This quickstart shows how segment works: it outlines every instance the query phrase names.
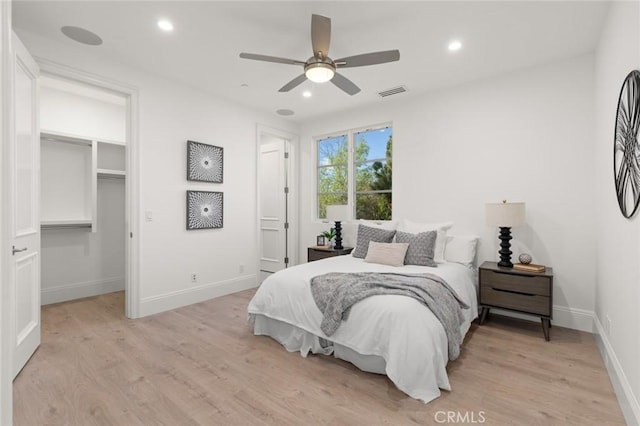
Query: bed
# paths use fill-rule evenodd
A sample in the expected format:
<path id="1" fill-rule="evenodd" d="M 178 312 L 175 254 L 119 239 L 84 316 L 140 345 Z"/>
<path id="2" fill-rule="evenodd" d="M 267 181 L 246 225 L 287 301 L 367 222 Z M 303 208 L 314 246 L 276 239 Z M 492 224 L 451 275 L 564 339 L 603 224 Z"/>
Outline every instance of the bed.
<path id="1" fill-rule="evenodd" d="M 269 276 L 260 286 L 248 307 L 249 320 L 254 324 L 254 334 L 269 336 L 279 342 L 289 351 L 299 351 L 303 357 L 309 353 L 331 355 L 350 362 L 364 371 L 387 375 L 398 388 L 413 398 L 428 402 L 440 396 L 440 389 L 452 390 L 445 370 L 448 360 L 447 339 L 443 326 L 431 311 L 418 301 L 405 296 L 395 295 L 381 295 L 373 296 L 353 305 L 348 320 L 343 322 L 331 337 L 327 337 L 321 330 L 322 313 L 314 301 L 310 287 L 310 279 L 328 272 L 433 273 L 443 278 L 470 308 L 462 310 L 464 318 L 460 330 L 463 337 L 478 314 L 475 274 L 471 268 L 455 262 L 438 263 L 436 267 L 406 265 L 398 267 L 366 262 L 362 259 L 347 255 L 329 258 L 292 267 Z"/>

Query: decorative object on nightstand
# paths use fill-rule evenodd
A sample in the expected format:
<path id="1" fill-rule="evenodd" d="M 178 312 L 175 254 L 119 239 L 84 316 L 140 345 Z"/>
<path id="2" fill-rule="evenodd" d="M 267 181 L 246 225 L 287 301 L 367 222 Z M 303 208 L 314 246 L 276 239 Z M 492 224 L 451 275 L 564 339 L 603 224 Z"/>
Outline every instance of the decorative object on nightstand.
<path id="1" fill-rule="evenodd" d="M 530 254 L 526 253 L 521 253 L 518 258 L 521 264 L 530 264 L 532 261 L 532 257 Z"/>
<path id="2" fill-rule="evenodd" d="M 323 235 L 318 235 L 317 237 L 317 241 L 316 246 L 325 246 L 326 242 L 325 241 L 325 236 Z"/>
<path id="3" fill-rule="evenodd" d="M 483 325 L 489 312 L 492 307 L 534 315 L 540 317 L 545 340 L 549 341 L 549 330 L 551 326 L 553 299 L 553 273 L 552 268 L 547 268 L 542 272 L 538 273 L 534 272 L 521 271 L 516 269 L 500 267 L 496 262 L 484 262 L 479 268 L 479 280 L 481 313 L 479 324 Z"/>
<path id="4" fill-rule="evenodd" d="M 335 244 L 334 248 L 338 250 L 343 249 L 342 242 L 341 225 L 341 221 L 349 217 L 349 209 L 348 205 L 326 205 L 326 218 L 331 221 L 335 221 Z"/>
<path id="5" fill-rule="evenodd" d="M 640 183 L 637 178 L 639 172 L 637 154 L 640 147 L 640 121 L 638 117 L 640 109 L 640 70 L 632 70 L 625 79 L 620 92 L 617 109 L 614 142 L 614 179 L 617 198 L 620 210 L 625 218 L 631 218 L 636 212 L 640 204 Z"/>
<path id="6" fill-rule="evenodd" d="M 488 225 L 494 226 L 498 226 L 500 230 L 499 238 L 501 241 L 499 253 L 500 255 L 500 262 L 498 262 L 498 266 L 510 268 L 513 267 L 511 260 L 510 240 L 512 239 L 511 234 L 511 227 L 520 226 L 525 223 L 525 203 L 508 203 L 505 199 L 500 203 L 486 203 L 486 221 Z"/>
<path id="7" fill-rule="evenodd" d="M 331 246 L 332 246 L 332 241 L 334 240 L 335 236 L 335 228 L 331 228 L 327 231 L 323 231 L 321 235 L 322 236 L 324 237 L 325 242 L 326 243 L 322 245 Z"/>
<path id="8" fill-rule="evenodd" d="M 311 247 L 308 247 L 308 256 L 307 261 L 309 262 L 336 256 L 347 255 L 352 252 L 353 248 L 349 247 L 343 247 L 342 249 L 338 249 L 325 246 L 315 246 Z"/>

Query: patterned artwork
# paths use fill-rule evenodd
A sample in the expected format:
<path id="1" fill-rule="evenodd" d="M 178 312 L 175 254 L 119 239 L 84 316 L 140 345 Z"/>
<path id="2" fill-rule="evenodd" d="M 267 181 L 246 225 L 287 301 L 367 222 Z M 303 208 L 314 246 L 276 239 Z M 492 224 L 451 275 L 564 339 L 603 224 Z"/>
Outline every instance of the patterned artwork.
<path id="1" fill-rule="evenodd" d="M 636 212 L 640 204 L 640 81 L 640 70 L 634 70 L 629 73 L 624 82 L 620 92 L 617 111 L 614 141 L 614 179 L 617 198 L 620 210 L 625 218 L 631 218 Z"/>
<path id="2" fill-rule="evenodd" d="M 187 222 L 186 224 L 187 230 L 223 228 L 223 192 L 195 191 L 187 191 Z"/>
<path id="3" fill-rule="evenodd" d="M 223 148 L 193 141 L 188 141 L 187 152 L 187 180 L 217 183 L 223 183 Z"/>

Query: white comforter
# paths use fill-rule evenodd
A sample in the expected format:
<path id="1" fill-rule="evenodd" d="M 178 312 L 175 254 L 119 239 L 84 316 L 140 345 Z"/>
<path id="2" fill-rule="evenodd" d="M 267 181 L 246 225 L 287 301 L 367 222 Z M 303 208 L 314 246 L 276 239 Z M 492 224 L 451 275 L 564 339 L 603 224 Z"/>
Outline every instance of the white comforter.
<path id="1" fill-rule="evenodd" d="M 442 325 L 430 310 L 412 298 L 396 295 L 372 296 L 352 306 L 348 321 L 344 321 L 335 333 L 328 339 L 320 329 L 322 314 L 313 300 L 309 283 L 312 277 L 329 272 L 393 272 L 420 273 L 429 272 L 441 276 L 471 308 L 463 311 L 465 319 L 460 331 L 465 335 L 471 322 L 477 317 L 477 300 L 474 273 L 467 268 L 457 263 L 439 264 L 437 268 L 413 266 L 394 267 L 369 263 L 351 256 L 339 256 L 296 266 L 269 276 L 262 284 L 248 306 L 248 313 L 262 315 L 293 325 L 315 335 L 347 347 L 363 355 L 377 355 L 386 361 L 386 373 L 398 388 L 414 398 L 428 402 L 440 396 L 440 389 L 451 390 L 445 368 L 448 361 L 447 338 Z"/>

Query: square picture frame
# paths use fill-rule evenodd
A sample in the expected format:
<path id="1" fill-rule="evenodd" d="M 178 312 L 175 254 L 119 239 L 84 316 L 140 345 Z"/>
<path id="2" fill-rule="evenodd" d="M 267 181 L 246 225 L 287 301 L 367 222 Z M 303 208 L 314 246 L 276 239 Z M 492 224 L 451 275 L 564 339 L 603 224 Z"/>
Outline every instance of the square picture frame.
<path id="1" fill-rule="evenodd" d="M 222 192 L 210 191 L 197 191 L 187 190 L 186 199 L 186 230 L 216 229 L 223 228 L 223 207 L 224 197 Z"/>
<path id="2" fill-rule="evenodd" d="M 223 183 L 224 165 L 224 148 L 195 141 L 187 140 L 187 180 L 191 181 L 215 183 Z"/>

